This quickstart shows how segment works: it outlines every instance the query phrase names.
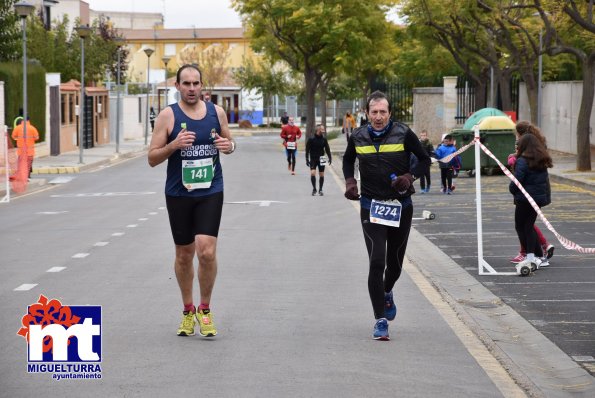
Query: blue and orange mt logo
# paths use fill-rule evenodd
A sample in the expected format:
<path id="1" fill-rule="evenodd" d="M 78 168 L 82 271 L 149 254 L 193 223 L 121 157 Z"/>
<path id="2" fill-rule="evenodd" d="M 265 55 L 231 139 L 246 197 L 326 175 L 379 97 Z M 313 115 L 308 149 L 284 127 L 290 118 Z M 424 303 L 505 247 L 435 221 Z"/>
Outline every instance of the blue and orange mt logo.
<path id="1" fill-rule="evenodd" d="M 16 334 L 26 338 L 28 345 L 28 362 L 54 362 L 95 363 L 101 362 L 101 306 L 63 306 L 59 300 L 55 299 L 49 300 L 44 296 L 40 295 L 38 302 L 28 306 L 28 312 L 22 317 L 22 326 Z"/>

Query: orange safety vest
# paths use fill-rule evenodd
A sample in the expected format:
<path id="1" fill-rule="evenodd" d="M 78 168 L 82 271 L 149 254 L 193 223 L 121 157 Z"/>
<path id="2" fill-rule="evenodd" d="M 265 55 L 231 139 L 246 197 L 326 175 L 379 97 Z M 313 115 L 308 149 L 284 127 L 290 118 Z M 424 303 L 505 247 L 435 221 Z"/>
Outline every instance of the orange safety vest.
<path id="1" fill-rule="evenodd" d="M 18 150 L 18 155 L 24 155 L 24 148 L 26 148 L 26 152 L 27 156 L 34 156 L 35 152 L 35 141 L 39 140 L 39 134 L 36 128 L 27 120 L 27 137 L 25 142 L 23 127 L 23 123 L 21 123 L 15 127 L 12 133 L 12 138 L 16 141 Z"/>

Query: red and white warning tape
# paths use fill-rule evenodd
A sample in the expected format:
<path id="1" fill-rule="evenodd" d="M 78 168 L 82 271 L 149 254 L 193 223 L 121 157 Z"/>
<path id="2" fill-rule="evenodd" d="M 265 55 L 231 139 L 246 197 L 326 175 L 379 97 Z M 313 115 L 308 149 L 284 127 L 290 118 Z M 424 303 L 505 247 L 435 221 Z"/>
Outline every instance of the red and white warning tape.
<path id="1" fill-rule="evenodd" d="M 524 195 L 548 229 L 555 235 L 558 240 L 566 249 L 575 251 L 586 254 L 595 254 L 595 248 L 585 248 L 573 242 L 559 234 L 543 214 L 541 210 L 530 195 L 526 191 L 521 184 L 511 172 L 496 157 L 489 149 L 476 138 L 474 140 L 454 153 L 438 160 L 442 162 L 448 162 L 455 156 L 463 152 L 476 143 L 479 143 L 481 149 L 496 162 L 505 175 L 511 179 Z"/>

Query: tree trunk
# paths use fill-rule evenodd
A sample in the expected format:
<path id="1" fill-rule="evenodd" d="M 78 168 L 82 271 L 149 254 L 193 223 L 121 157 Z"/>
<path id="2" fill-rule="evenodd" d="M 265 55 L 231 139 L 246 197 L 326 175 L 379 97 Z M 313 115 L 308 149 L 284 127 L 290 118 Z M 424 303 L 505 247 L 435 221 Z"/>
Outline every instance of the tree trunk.
<path id="1" fill-rule="evenodd" d="M 529 104 L 531 121 L 533 124 L 537 124 L 538 120 L 538 84 L 535 78 L 535 75 L 532 69 L 526 69 L 521 69 L 521 74 L 525 83 L 527 96 Z"/>
<path id="2" fill-rule="evenodd" d="M 315 127 L 315 96 L 319 81 L 319 77 L 314 69 L 310 68 L 307 65 L 304 72 L 305 81 L 306 111 L 306 137 L 310 137 L 314 135 Z"/>
<path id="3" fill-rule="evenodd" d="M 328 85 L 328 81 L 326 82 L 321 82 L 319 88 L 320 101 L 321 117 L 321 123 L 325 128 L 326 131 L 326 120 L 327 108 L 326 104 L 327 96 Z"/>
<path id="4" fill-rule="evenodd" d="M 500 92 L 501 108 L 504 111 L 508 111 L 512 110 L 511 79 L 511 73 L 507 70 L 502 70 L 499 77 L 498 84 Z"/>
<path id="5" fill-rule="evenodd" d="M 577 171 L 588 171 L 592 170 L 591 165 L 590 125 L 590 120 L 595 91 L 595 57 L 590 56 L 583 63 L 583 83 L 582 98 L 579 110 L 577 125 Z"/>

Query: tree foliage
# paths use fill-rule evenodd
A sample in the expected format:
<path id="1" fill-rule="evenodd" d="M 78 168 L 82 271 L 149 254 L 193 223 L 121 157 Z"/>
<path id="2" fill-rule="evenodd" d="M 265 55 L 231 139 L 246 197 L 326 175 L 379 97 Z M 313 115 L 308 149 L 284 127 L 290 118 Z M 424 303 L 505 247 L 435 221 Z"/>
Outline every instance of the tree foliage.
<path id="1" fill-rule="evenodd" d="M 233 0 L 232 5 L 243 17 L 249 33 L 253 49 L 270 57 L 273 61 L 283 60 L 294 70 L 302 74 L 304 79 L 307 111 L 307 122 L 306 131 L 310 136 L 314 131 L 314 104 L 316 92 L 321 82 L 326 78 L 328 83 L 329 76 L 337 76 L 341 70 L 363 56 L 382 50 L 374 44 L 386 34 L 385 6 L 394 2 L 386 0 L 361 1 L 357 0 L 331 0 L 322 2 L 315 0 L 307 0 L 299 2 L 289 2 L 282 0 Z"/>
<path id="2" fill-rule="evenodd" d="M 567 78 L 583 78 L 583 94 L 577 129 L 577 138 L 579 154 L 577 165 L 578 170 L 590 169 L 588 126 L 593 101 L 595 58 L 595 42 L 593 16 L 593 0 L 520 0 L 514 1 L 490 0 L 400 0 L 400 4 L 414 34 L 420 41 L 435 41 L 450 52 L 463 71 L 474 80 L 480 92 L 487 79 L 486 70 L 493 69 L 506 108 L 508 81 L 513 74 L 520 75 L 525 80 L 531 111 L 531 119 L 535 122 L 537 118 L 537 59 L 548 53 L 552 58 L 544 57 L 547 69 L 543 76 L 550 77 L 563 76 Z M 569 56 L 575 57 L 576 61 L 572 61 Z M 561 53 L 566 55 L 556 59 Z"/>
<path id="3" fill-rule="evenodd" d="M 21 43 L 21 30 L 19 27 L 19 19 L 14 10 L 14 0 L 0 0 L 0 62 L 17 60 L 22 56 Z"/>
<path id="4" fill-rule="evenodd" d="M 61 81 L 68 81 L 72 79 L 80 80 L 81 66 L 81 40 L 75 30 L 68 32 L 69 19 L 66 14 L 62 20 L 55 20 L 50 30 L 46 30 L 39 18 L 31 18 L 27 24 L 28 36 L 28 56 L 40 62 L 48 72 L 61 73 Z M 92 82 L 101 81 L 108 71 L 115 77 L 117 69 L 117 56 L 118 46 L 115 40 L 119 36 L 113 25 L 103 17 L 95 20 L 91 26 L 91 34 L 85 40 L 84 46 L 85 52 L 85 82 Z M 121 81 L 126 81 L 127 59 L 128 52 L 127 48 L 122 48 L 120 68 L 122 72 Z M 74 25 L 79 26 L 78 19 Z"/>
<path id="5" fill-rule="evenodd" d="M 555 56 L 562 54 L 570 54 L 581 64 L 583 85 L 581 101 L 577 122 L 577 170 L 582 171 L 591 170 L 591 147 L 590 136 L 591 130 L 590 121 L 595 93 L 595 30 L 594 17 L 595 0 L 578 1 L 570 0 L 559 2 L 552 0 L 533 0 L 533 5 L 544 24 L 546 49 L 550 55 Z"/>

